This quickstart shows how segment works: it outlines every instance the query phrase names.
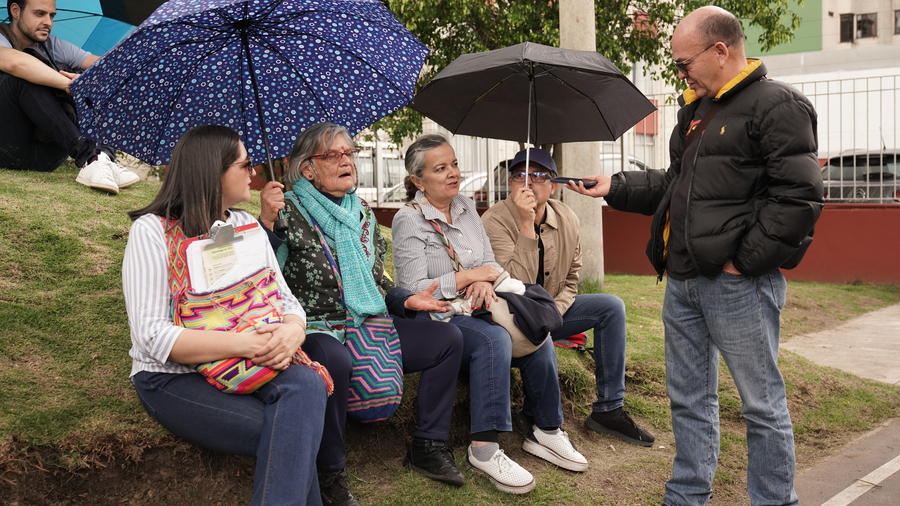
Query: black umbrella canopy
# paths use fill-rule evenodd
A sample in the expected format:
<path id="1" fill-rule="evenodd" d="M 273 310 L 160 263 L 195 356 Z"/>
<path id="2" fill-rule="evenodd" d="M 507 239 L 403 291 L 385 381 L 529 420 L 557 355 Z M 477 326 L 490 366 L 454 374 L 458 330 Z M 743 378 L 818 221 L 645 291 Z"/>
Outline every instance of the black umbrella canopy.
<path id="1" fill-rule="evenodd" d="M 103 10 L 104 16 L 121 21 L 128 24 L 139 25 L 153 13 L 166 0 L 98 0 Z"/>
<path id="2" fill-rule="evenodd" d="M 615 140 L 638 122 L 657 109 L 607 58 L 595 52 L 562 49 L 527 42 L 498 50 L 462 55 L 440 72 L 415 96 L 412 107 L 454 133 L 539 144 L 571 142 Z"/>

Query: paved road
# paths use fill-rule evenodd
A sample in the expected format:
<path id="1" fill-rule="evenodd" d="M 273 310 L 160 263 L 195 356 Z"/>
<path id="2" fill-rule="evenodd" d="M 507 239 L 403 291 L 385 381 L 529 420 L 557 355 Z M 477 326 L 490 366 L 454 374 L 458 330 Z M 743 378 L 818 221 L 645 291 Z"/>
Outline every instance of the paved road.
<path id="1" fill-rule="evenodd" d="M 794 484 L 802 506 L 900 506 L 900 461 L 900 418 L 887 422 L 849 445 L 839 453 L 798 474 Z M 781 346 L 819 364 L 834 367 L 860 376 L 894 385 L 900 385 L 900 303 L 867 314 L 846 322 L 835 329 L 793 338 Z"/>

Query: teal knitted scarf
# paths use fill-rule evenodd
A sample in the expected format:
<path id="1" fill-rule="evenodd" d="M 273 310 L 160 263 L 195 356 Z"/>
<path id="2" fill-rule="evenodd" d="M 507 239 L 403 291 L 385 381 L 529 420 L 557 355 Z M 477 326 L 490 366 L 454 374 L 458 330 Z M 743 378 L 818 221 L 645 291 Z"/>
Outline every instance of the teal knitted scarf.
<path id="1" fill-rule="evenodd" d="M 356 325 L 360 325 L 367 316 L 387 314 L 386 304 L 377 287 L 371 270 L 375 259 L 369 258 L 361 246 L 364 215 L 360 199 L 354 194 L 346 194 L 339 206 L 330 200 L 318 190 L 306 179 L 300 178 L 293 185 L 293 192 L 298 198 L 295 203 L 301 205 L 318 224 L 326 236 L 326 240 L 333 249 L 334 255 L 339 263 L 339 269 L 342 281 L 344 302 Z M 371 254 L 374 255 L 374 248 L 370 248 Z"/>

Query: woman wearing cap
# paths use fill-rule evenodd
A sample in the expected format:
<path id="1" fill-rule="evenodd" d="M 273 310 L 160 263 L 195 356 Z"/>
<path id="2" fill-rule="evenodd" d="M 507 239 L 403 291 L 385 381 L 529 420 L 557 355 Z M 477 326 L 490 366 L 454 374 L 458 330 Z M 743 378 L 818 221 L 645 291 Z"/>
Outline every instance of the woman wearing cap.
<path id="1" fill-rule="evenodd" d="M 475 309 L 497 300 L 491 285 L 504 270 L 495 262 L 490 243 L 472 199 L 459 195 L 460 171 L 454 150 L 442 135 L 425 135 L 416 140 L 406 152 L 407 192 L 412 204 L 401 208 L 393 219 L 393 251 L 398 284 L 412 291 L 419 291 L 438 282 L 435 298 L 453 299 L 462 291 Z M 535 424 L 526 436 L 523 449 L 556 465 L 574 471 L 585 471 L 588 466 L 586 459 L 572 446 L 565 431 L 559 428 L 563 421 L 555 353 L 552 346 L 543 346 L 530 355 L 512 359 L 511 335 L 502 327 L 468 315 L 456 315 L 449 320 L 463 332 L 463 368 L 467 368 L 470 380 L 471 441 L 467 457 L 473 467 L 488 476 L 499 490 L 515 494 L 527 493 L 535 487 L 535 480 L 531 474 L 504 454 L 498 443 L 498 433 L 512 431 L 509 366 L 520 368 L 524 388 L 526 411 L 534 415 Z M 458 265 L 452 258 L 449 249 L 454 250 Z"/>

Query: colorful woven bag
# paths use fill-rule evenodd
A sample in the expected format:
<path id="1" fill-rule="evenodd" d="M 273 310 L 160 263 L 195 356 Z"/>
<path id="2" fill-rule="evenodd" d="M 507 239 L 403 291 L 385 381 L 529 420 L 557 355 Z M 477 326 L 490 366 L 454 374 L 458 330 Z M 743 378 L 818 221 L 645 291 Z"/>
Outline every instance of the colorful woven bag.
<path id="1" fill-rule="evenodd" d="M 391 317 L 387 315 L 366 317 L 362 324 L 357 326 L 348 311 L 347 314 L 345 331 L 345 345 L 351 354 L 352 366 L 348 397 L 348 414 L 358 421 L 365 422 L 381 421 L 391 416 L 399 406 L 403 396 L 403 371 L 400 341 Z M 344 294 L 341 276 L 334 258 L 321 229 L 314 219 L 307 214 L 306 216 L 314 227 L 320 240 L 323 250 L 331 265 L 343 300 Z"/>
<path id="2" fill-rule="evenodd" d="M 264 325 L 271 323 L 281 323 L 283 315 L 283 304 L 275 271 L 267 266 L 247 278 L 221 289 L 203 293 L 191 292 L 187 269 L 186 251 L 191 240 L 186 240 L 179 224 L 163 219 L 169 251 L 170 286 L 173 296 L 173 319 L 175 324 L 189 329 L 240 332 L 251 332 Z M 268 367 L 256 366 L 251 360 L 239 357 L 214 361 L 193 366 L 199 373 L 203 374 L 208 382 L 225 393 L 242 394 L 252 393 L 277 375 L 279 371 Z M 292 363 L 312 368 L 324 379 L 329 396 L 333 391 L 333 381 L 325 367 L 309 358 L 301 348 L 293 356 Z"/>

